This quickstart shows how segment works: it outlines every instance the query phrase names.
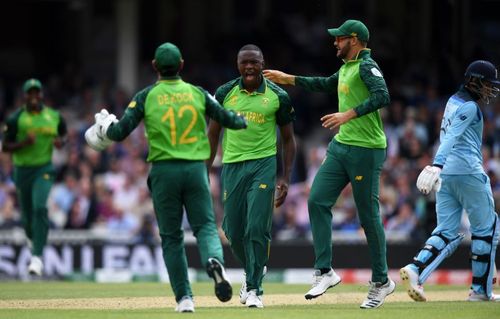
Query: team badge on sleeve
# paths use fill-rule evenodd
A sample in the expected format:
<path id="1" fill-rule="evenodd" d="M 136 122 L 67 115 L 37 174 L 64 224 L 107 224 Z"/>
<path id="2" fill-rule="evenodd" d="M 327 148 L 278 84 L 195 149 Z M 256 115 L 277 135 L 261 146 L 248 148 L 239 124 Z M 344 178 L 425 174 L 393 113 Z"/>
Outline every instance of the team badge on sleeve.
<path id="1" fill-rule="evenodd" d="M 382 73 L 376 68 L 374 67 L 370 69 L 372 70 L 371 71 L 373 75 L 379 77 L 383 77 Z"/>

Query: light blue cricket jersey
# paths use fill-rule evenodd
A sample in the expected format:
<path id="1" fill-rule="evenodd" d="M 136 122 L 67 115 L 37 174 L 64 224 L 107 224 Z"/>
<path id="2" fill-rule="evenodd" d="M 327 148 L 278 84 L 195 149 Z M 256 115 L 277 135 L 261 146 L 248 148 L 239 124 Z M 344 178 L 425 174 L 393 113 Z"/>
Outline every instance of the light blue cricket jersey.
<path id="1" fill-rule="evenodd" d="M 441 125 L 440 140 L 441 143 L 435 156 L 433 164 L 442 165 L 443 167 L 442 174 L 458 175 L 471 174 L 479 174 L 484 173 L 481 148 L 482 144 L 483 120 L 482 113 L 478 105 L 467 91 L 462 87 L 457 93 L 450 97 L 447 103 Z"/>

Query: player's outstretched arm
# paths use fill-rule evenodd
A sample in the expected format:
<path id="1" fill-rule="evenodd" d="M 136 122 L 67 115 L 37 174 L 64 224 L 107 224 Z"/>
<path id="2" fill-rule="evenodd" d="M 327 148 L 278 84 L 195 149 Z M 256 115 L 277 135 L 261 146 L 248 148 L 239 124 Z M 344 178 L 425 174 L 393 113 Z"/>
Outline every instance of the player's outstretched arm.
<path id="1" fill-rule="evenodd" d="M 285 85 L 295 85 L 295 76 L 286 73 L 278 70 L 273 70 L 267 69 L 269 70 L 263 70 L 263 75 L 269 80 L 270 80 L 275 83 Z"/>
<path id="2" fill-rule="evenodd" d="M 234 112 L 223 108 L 216 99 L 206 92 L 206 115 L 215 121 L 219 123 L 222 127 L 226 127 L 230 129 L 243 129 L 247 127 L 247 122 L 245 118 L 241 115 L 237 114 Z"/>

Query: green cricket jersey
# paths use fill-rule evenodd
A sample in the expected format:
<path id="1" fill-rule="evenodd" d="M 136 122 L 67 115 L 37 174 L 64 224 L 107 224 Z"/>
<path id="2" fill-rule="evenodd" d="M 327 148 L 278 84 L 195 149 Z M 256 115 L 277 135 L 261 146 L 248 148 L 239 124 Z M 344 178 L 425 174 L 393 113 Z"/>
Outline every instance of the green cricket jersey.
<path id="1" fill-rule="evenodd" d="M 43 106 L 40 112 L 31 112 L 27 111 L 26 107 L 24 105 L 8 117 L 4 131 L 4 140 L 11 142 L 21 142 L 25 140 L 29 134 L 35 133 L 35 143 L 19 149 L 13 152 L 13 162 L 16 167 L 30 167 L 44 165 L 50 163 L 52 158 L 53 144 L 56 137 L 65 135 L 67 130 L 65 122 L 59 112 L 47 106 Z"/>
<path id="2" fill-rule="evenodd" d="M 245 116 L 248 122 L 248 126 L 246 130 L 235 131 L 225 130 L 223 141 L 223 163 L 231 163 L 262 158 L 274 155 L 277 153 L 276 145 L 277 138 L 276 133 L 276 123 L 280 126 L 286 125 L 295 120 L 295 114 L 290 102 L 287 92 L 282 89 L 272 82 L 264 78 L 259 88 L 255 91 L 251 93 L 243 88 L 241 76 L 219 87 L 216 92 L 215 97 L 225 108 L 239 113 Z"/>
<path id="3" fill-rule="evenodd" d="M 370 56 L 370 49 L 363 49 L 354 60 L 346 61 L 344 65 L 336 73 L 329 77 L 307 77 L 297 76 L 295 80 L 295 85 L 303 87 L 312 91 L 329 92 L 333 92 L 337 89 L 339 104 L 339 111 L 342 112 L 352 109 L 357 113 L 357 117 L 340 126 L 339 131 L 334 138 L 339 142 L 345 144 L 370 148 L 386 148 L 387 144 L 379 109 L 389 104 L 390 99 L 387 87 L 385 81 L 378 65 Z"/>
<path id="4" fill-rule="evenodd" d="M 226 127 L 237 129 L 243 128 L 245 124 L 243 119 L 234 113 L 224 110 L 210 94 L 201 88 L 185 82 L 179 77 L 170 77 L 161 80 L 137 93 L 128 106 L 122 119 L 117 123 L 110 126 L 106 133 L 111 140 L 121 141 L 135 129 L 142 119 L 144 120 L 147 137 L 149 144 L 149 152 L 147 160 L 151 162 L 163 160 L 179 159 L 192 160 L 204 160 L 210 157 L 210 147 L 206 131 L 206 122 L 205 115 L 209 116 Z"/>

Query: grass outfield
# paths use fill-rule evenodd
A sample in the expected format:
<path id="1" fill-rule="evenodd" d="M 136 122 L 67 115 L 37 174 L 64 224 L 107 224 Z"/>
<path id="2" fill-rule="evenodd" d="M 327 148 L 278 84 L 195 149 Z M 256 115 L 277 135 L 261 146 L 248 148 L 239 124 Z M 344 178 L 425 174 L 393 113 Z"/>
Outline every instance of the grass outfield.
<path id="1" fill-rule="evenodd" d="M 366 295 L 368 286 L 358 285 L 339 285 L 324 295 L 312 301 L 306 301 L 302 296 L 309 286 L 305 285 L 290 285 L 271 283 L 265 283 L 264 309 L 249 309 L 239 304 L 237 295 L 228 303 L 219 303 L 213 295 L 212 285 L 208 283 L 200 283 L 193 285 L 196 309 L 195 314 L 178 314 L 173 311 L 174 304 L 173 295 L 168 285 L 156 283 L 106 284 L 55 282 L 2 282 L 0 286 L 0 318 L 16 319 L 21 318 L 72 318 L 119 318 L 123 319 L 136 318 L 167 318 L 173 316 L 183 316 L 224 319 L 235 318 L 291 319 L 300 318 L 373 318 L 393 319 L 412 318 L 500 318 L 500 303 L 486 302 L 476 303 L 464 302 L 468 288 L 464 286 L 426 286 L 429 301 L 425 303 L 412 302 L 406 294 L 402 286 L 398 285 L 395 293 L 387 298 L 385 303 L 380 309 L 370 310 L 359 309 L 359 305 Z M 234 289 L 237 294 L 240 285 L 235 285 Z"/>

